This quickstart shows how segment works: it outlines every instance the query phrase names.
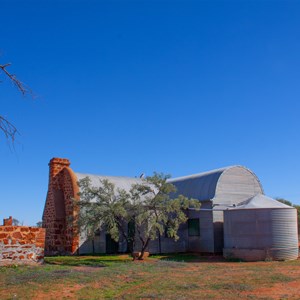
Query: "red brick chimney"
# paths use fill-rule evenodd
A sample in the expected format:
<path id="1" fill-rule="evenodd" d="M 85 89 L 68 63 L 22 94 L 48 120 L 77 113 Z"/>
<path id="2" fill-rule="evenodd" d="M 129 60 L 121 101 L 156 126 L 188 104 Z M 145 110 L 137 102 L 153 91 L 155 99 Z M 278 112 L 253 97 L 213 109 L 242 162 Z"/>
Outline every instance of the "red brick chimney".
<path id="1" fill-rule="evenodd" d="M 4 219 L 3 220 L 3 226 L 12 226 L 13 220 L 12 216 L 8 217 L 10 218 Z"/>
<path id="2" fill-rule="evenodd" d="M 60 171 L 66 167 L 68 167 L 70 166 L 70 162 L 68 159 L 58 158 L 52 158 L 49 163 L 49 178 L 50 180 L 54 178 Z"/>

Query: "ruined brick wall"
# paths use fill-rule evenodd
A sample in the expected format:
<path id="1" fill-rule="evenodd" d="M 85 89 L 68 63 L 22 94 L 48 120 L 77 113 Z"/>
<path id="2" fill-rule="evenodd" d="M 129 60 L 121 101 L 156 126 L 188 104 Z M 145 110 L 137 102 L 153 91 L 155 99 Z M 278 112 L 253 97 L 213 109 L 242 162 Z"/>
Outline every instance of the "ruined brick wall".
<path id="1" fill-rule="evenodd" d="M 49 181 L 47 197 L 43 217 L 43 225 L 46 229 L 46 239 L 45 252 L 47 255 L 66 254 L 74 254 L 78 248 L 79 240 L 76 228 L 76 217 L 77 213 L 73 198 L 78 198 L 79 189 L 78 188 L 76 174 L 69 168 L 70 164 L 68 159 L 54 158 L 50 160 L 49 167 Z"/>
<path id="2" fill-rule="evenodd" d="M 11 215 L 9 218 L 5 219 L 3 219 L 3 226 L 12 226 L 13 224 L 13 219 Z"/>
<path id="3" fill-rule="evenodd" d="M 45 233 L 45 229 L 36 227 L 16 226 L 0 226 L 0 265 L 3 265 L 15 263 L 17 264 L 22 263 L 39 263 L 43 262 L 44 256 Z"/>

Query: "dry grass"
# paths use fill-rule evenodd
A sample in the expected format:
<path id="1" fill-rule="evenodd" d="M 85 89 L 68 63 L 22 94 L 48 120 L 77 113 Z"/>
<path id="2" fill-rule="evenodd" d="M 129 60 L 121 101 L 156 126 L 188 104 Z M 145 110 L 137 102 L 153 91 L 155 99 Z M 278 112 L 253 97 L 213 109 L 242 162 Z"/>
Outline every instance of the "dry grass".
<path id="1" fill-rule="evenodd" d="M 127 256 L 54 257 L 46 259 L 47 263 L 41 266 L 0 267 L 0 299 L 239 299 L 299 299 L 300 291 L 300 260 L 287 262 L 259 262 L 255 263 L 235 262 L 227 262 L 220 258 L 190 255 L 155 256 L 143 262 L 133 261 Z"/>

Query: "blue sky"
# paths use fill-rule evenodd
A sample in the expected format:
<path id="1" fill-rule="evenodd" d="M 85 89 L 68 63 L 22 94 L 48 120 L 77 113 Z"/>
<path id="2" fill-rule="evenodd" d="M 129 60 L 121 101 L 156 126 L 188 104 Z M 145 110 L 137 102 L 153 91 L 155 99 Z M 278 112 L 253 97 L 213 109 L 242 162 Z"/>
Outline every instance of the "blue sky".
<path id="1" fill-rule="evenodd" d="M 74 171 L 107 175 L 136 176 L 143 172 L 150 176 L 155 171 L 164 172 L 176 177 L 236 164 L 246 166 L 257 174 L 268 196 L 285 198 L 300 205 L 299 177 L 300 81 L 300 3 L 295 1 L 62 1 L 2 1 L 0 3 L 1 16 L 0 37 L 0 63 L 12 62 L 10 69 L 38 95 L 34 100 L 29 97 L 22 98 L 9 81 L 1 77 L 1 114 L 14 123 L 21 133 L 16 142 L 14 152 L 9 148 L 3 135 L 0 136 L 1 177 L 0 202 L 0 218 L 12 216 L 32 226 L 41 219 L 46 196 L 48 180 L 48 162 L 53 157 L 70 158 Z"/>

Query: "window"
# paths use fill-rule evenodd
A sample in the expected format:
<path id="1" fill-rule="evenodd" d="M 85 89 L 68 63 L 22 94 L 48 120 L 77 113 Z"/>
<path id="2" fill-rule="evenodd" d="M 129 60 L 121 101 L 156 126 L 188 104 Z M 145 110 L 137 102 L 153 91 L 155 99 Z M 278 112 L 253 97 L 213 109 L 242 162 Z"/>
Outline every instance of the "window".
<path id="1" fill-rule="evenodd" d="M 188 219 L 188 235 L 191 236 L 200 236 L 200 231 L 199 220 L 198 218 L 196 219 Z"/>
<path id="2" fill-rule="evenodd" d="M 127 229 L 128 236 L 129 238 L 133 238 L 135 234 L 135 222 L 134 220 L 130 220 L 128 224 L 128 229 L 127 227 L 128 231 Z"/>
<path id="3" fill-rule="evenodd" d="M 128 238 L 127 248 L 127 252 L 131 252 L 130 253 L 134 250 L 133 248 L 134 246 L 133 241 L 134 243 L 135 231 L 135 222 L 134 220 L 130 220 L 128 224 L 127 232 Z"/>

